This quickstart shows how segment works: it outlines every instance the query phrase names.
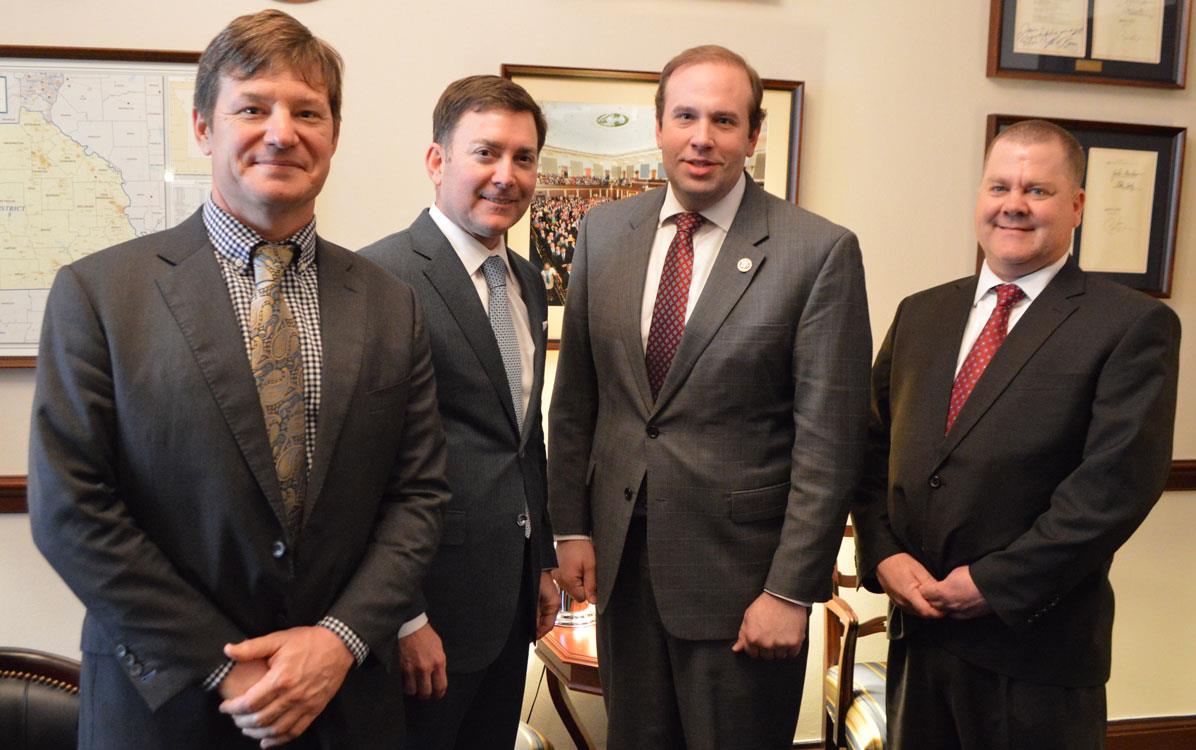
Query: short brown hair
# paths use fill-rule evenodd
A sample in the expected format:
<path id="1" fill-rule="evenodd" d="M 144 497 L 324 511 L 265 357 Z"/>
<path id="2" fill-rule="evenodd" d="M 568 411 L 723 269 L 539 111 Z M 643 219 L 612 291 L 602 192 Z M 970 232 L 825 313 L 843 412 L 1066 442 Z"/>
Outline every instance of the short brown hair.
<path id="1" fill-rule="evenodd" d="M 1077 140 L 1069 131 L 1049 121 L 1038 119 L 1017 121 L 1001 130 L 988 145 L 985 154 L 985 166 L 994 147 L 999 141 L 1009 141 L 1021 144 L 1038 144 L 1056 142 L 1062 147 L 1070 178 L 1076 187 L 1082 187 L 1086 168 L 1086 159 L 1083 148 Z"/>
<path id="2" fill-rule="evenodd" d="M 226 75 L 244 81 L 258 75 L 284 70 L 292 72 L 313 88 L 325 87 L 334 123 L 339 124 L 341 117 L 343 62 L 341 56 L 329 44 L 314 36 L 308 28 L 291 16 L 279 10 L 271 9 L 233 19 L 208 45 L 199 60 L 193 105 L 206 120 L 212 119 L 221 77 Z"/>
<path id="3" fill-rule="evenodd" d="M 746 73 L 750 84 L 752 99 L 749 111 L 749 133 L 758 132 L 765 117 L 765 112 L 762 107 L 763 91 L 763 83 L 755 69 L 740 55 L 724 47 L 717 45 L 704 45 L 688 49 L 678 54 L 667 63 L 661 73 L 655 97 L 655 106 L 657 123 L 662 125 L 663 119 L 666 87 L 669 79 L 676 70 L 685 66 L 704 63 L 721 63 L 740 68 Z"/>
<path id="4" fill-rule="evenodd" d="M 433 141 L 443 146 L 447 146 L 460 119 L 467 112 L 481 112 L 493 110 L 503 110 L 513 112 L 526 112 L 532 115 L 537 133 L 537 151 L 541 150 L 546 138 L 547 124 L 539 105 L 523 87 L 507 79 L 492 75 L 474 75 L 454 81 L 444 90 L 433 110 Z"/>

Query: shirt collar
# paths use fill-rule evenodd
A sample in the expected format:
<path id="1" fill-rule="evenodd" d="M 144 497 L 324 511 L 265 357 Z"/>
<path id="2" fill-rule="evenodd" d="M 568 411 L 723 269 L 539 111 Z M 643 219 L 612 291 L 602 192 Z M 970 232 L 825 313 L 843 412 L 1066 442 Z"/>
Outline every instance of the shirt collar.
<path id="1" fill-rule="evenodd" d="M 217 252 L 231 262 L 240 273 L 252 274 L 250 261 L 252 250 L 263 244 L 270 244 L 257 232 L 222 209 L 209 197 L 203 207 L 203 219 L 210 240 Z M 291 244 L 299 249 L 299 255 L 295 265 L 295 273 L 302 274 L 315 262 L 316 244 L 315 217 L 310 222 L 282 242 L 272 244 Z"/>
<path id="2" fill-rule="evenodd" d="M 505 240 L 501 235 L 495 249 L 491 250 L 445 215 L 434 203 L 429 209 L 430 216 L 444 235 L 462 262 L 467 272 L 471 277 L 475 275 L 489 256 L 499 256 L 507 267 L 508 277 L 513 276 L 506 250 Z"/>
<path id="3" fill-rule="evenodd" d="M 724 233 L 728 231 L 737 213 L 746 189 L 746 173 L 741 171 L 739 178 L 730 191 L 716 203 L 699 213 L 709 222 L 720 228 Z M 658 227 L 664 225 L 665 221 L 679 213 L 686 213 L 687 209 L 682 206 L 674 193 L 671 183 L 669 183 L 658 221 Z"/>
<path id="4" fill-rule="evenodd" d="M 1015 283 L 1031 302 L 1037 298 L 1058 273 L 1069 258 L 1071 254 L 1065 254 L 1053 263 L 1029 274 L 1007 282 L 997 276 L 989 267 L 987 261 L 983 264 L 978 276 L 978 281 L 973 302 L 974 307 L 995 286 L 1006 283 Z"/>

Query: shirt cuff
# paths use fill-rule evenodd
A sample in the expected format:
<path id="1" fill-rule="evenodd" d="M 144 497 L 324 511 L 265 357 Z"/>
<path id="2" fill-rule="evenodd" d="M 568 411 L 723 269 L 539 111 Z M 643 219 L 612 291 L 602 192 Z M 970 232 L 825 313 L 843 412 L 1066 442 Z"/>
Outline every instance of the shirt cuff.
<path id="1" fill-rule="evenodd" d="M 771 591 L 765 589 L 765 593 L 782 600 L 788 602 L 805 607 L 808 609 L 812 607 L 811 603 L 798 600 L 783 596 Z"/>
<path id="2" fill-rule="evenodd" d="M 330 630 L 343 642 L 353 656 L 357 666 L 361 666 L 369 653 L 369 647 L 359 636 L 340 620 L 331 616 L 325 616 L 316 625 Z"/>
<path id="3" fill-rule="evenodd" d="M 232 660 L 228 660 L 213 671 L 202 683 L 202 689 L 209 692 L 215 690 L 229 674 L 236 663 Z"/>
<path id="4" fill-rule="evenodd" d="M 585 540 L 589 541 L 592 538 L 588 535 L 554 535 L 554 541 L 557 542 L 566 541 Z"/>
<path id="5" fill-rule="evenodd" d="M 398 632 L 398 638 L 401 639 L 412 634 L 426 625 L 429 621 L 426 613 L 422 613 L 403 624 Z"/>

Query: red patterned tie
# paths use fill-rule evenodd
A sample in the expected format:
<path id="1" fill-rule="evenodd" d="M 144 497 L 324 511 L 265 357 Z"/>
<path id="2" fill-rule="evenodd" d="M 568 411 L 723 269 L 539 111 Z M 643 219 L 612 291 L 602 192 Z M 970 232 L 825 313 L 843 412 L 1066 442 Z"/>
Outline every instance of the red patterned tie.
<path id="1" fill-rule="evenodd" d="M 945 433 L 950 431 L 966 401 L 997 350 L 1005 340 L 1012 306 L 1025 297 L 1024 292 L 1015 284 L 1002 284 L 995 287 L 997 295 L 997 304 L 976 341 L 969 352 L 954 381 L 950 401 Z"/>
<path id="2" fill-rule="evenodd" d="M 685 326 L 685 314 L 693 269 L 693 235 L 706 219 L 698 213 L 682 213 L 675 216 L 676 233 L 668 249 L 653 310 L 645 353 L 645 361 L 653 398 L 657 398 L 683 334 Z"/>

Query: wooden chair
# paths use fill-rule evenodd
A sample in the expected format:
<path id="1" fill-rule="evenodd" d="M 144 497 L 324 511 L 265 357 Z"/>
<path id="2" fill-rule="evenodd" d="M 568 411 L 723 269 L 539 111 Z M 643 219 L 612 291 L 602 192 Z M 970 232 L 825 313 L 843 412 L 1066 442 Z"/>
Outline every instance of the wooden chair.
<path id="1" fill-rule="evenodd" d="M 825 640 L 823 673 L 824 715 L 823 746 L 825 750 L 848 748 L 852 750 L 883 750 L 886 738 L 885 693 L 886 664 L 882 661 L 856 662 L 856 645 L 859 638 L 885 632 L 886 617 L 882 616 L 872 618 L 862 623 L 849 603 L 839 596 L 839 587 L 854 588 L 858 587 L 858 576 L 841 573 L 835 566 L 833 598 L 825 604 Z M 845 537 L 852 536 L 852 526 L 845 528 Z"/>
<path id="2" fill-rule="evenodd" d="M 80 663 L 74 660 L 44 652 L 22 649 L 0 648 L 0 745 L 11 750 L 62 750 L 76 748 L 79 703 L 78 694 Z"/>

